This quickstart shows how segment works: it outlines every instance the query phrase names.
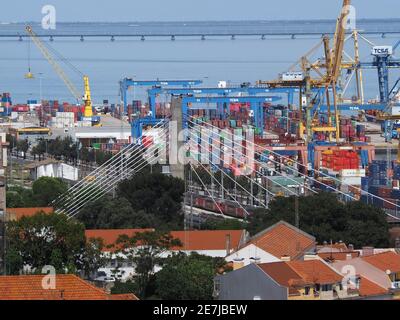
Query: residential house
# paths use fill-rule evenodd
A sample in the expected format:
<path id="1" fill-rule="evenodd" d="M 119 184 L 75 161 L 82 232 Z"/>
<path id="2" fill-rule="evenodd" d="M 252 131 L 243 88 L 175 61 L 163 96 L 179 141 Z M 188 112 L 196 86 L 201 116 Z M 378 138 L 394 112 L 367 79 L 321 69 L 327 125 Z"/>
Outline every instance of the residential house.
<path id="1" fill-rule="evenodd" d="M 356 298 L 358 295 L 358 290 L 347 285 L 343 286 L 342 282 L 343 276 L 332 268 L 327 263 L 317 258 L 316 259 L 304 261 L 285 261 L 257 264 L 253 263 L 239 269 L 222 275 L 216 276 L 214 295 L 220 300 L 322 300 L 345 299 Z"/>
<path id="2" fill-rule="evenodd" d="M 283 221 L 282 220 L 252 237 L 242 246 L 236 251 L 226 257 L 226 260 L 233 263 L 235 269 L 254 263 L 262 263 L 277 262 L 283 260 L 301 260 L 307 253 L 315 251 L 316 242 L 314 237 L 306 233 L 292 225 Z"/>
<path id="3" fill-rule="evenodd" d="M 64 179 L 72 181 L 78 181 L 78 168 L 61 162 L 53 159 L 44 159 L 46 160 L 38 161 L 34 162 L 25 166 L 26 169 L 29 170 L 31 180 L 36 180 L 42 177 L 52 177 Z"/>
<path id="4" fill-rule="evenodd" d="M 233 252 L 246 242 L 248 233 L 244 230 L 191 230 L 189 231 L 170 231 L 172 238 L 179 239 L 182 245 L 174 247 L 161 254 L 161 257 L 167 257 L 174 252 L 182 252 L 188 254 L 194 252 L 212 257 L 224 257 Z M 111 259 L 107 265 L 99 269 L 99 272 L 104 272 L 108 277 L 115 276 L 124 280 L 134 275 L 135 269 L 132 261 L 128 260 L 122 253 L 115 253 L 117 246 L 113 246 L 120 235 L 127 235 L 131 237 L 139 232 L 154 231 L 154 229 L 109 229 L 107 230 L 86 230 L 86 238 L 102 238 L 105 245 L 104 253 L 110 256 Z M 155 273 L 161 269 L 156 266 Z"/>
<path id="5" fill-rule="evenodd" d="M 331 266 L 344 275 L 349 274 L 359 279 L 360 285 L 360 296 L 366 299 L 400 299 L 400 279 L 399 275 L 400 267 L 400 256 L 394 252 L 388 251 L 383 253 L 367 255 L 365 253 L 359 257 L 340 261 L 334 261 Z"/>
<path id="6" fill-rule="evenodd" d="M 0 276 L 0 300 L 139 300 L 134 294 L 111 295 L 101 289 L 96 287 L 76 276 L 71 274 L 56 274 L 54 280 L 46 278 L 50 275 L 27 275 L 5 276 Z"/>

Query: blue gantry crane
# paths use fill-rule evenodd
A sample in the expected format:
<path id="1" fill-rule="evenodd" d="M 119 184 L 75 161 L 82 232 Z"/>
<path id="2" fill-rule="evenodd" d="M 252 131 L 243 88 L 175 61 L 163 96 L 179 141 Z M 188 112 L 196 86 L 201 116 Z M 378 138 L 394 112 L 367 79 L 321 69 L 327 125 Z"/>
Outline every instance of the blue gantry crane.
<path id="1" fill-rule="evenodd" d="M 131 78 L 124 78 L 119 82 L 120 88 L 120 93 L 125 115 L 127 112 L 127 108 L 128 104 L 127 99 L 127 92 L 130 87 L 160 87 L 179 86 L 187 88 L 194 87 L 194 86 L 202 84 L 202 80 L 158 80 L 160 79 L 154 80 L 134 80 Z"/>

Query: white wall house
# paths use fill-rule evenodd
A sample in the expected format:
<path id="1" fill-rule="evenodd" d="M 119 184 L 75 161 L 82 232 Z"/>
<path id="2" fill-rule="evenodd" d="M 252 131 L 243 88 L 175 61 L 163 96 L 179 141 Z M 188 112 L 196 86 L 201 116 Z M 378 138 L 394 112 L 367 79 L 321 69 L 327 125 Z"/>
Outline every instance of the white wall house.
<path id="1" fill-rule="evenodd" d="M 235 269 L 245 266 L 249 265 L 251 263 L 264 263 L 277 262 L 282 260 L 269 253 L 265 251 L 253 244 L 250 244 L 246 246 L 227 256 L 225 259 L 228 262 L 233 262 L 234 268 Z"/>
<path id="2" fill-rule="evenodd" d="M 60 178 L 73 181 L 78 181 L 78 168 L 72 166 L 67 164 L 63 163 L 50 159 L 51 160 L 46 160 L 30 164 L 25 167 L 30 170 L 30 176 L 32 180 L 36 180 L 42 177 L 49 177 Z"/>

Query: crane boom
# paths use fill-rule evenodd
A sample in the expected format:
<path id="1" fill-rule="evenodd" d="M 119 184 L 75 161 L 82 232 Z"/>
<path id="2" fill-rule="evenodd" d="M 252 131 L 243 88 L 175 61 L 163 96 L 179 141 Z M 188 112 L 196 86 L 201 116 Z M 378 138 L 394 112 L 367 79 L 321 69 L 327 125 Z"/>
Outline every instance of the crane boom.
<path id="1" fill-rule="evenodd" d="M 93 110 L 91 98 L 91 92 L 89 82 L 89 77 L 85 75 L 83 76 L 84 86 L 84 95 L 82 96 L 79 91 L 68 77 L 61 67 L 57 63 L 53 58 L 49 51 L 39 37 L 36 35 L 31 26 L 27 26 L 26 29 L 27 32 L 31 38 L 43 55 L 53 68 L 58 75 L 64 82 L 67 87 L 78 103 L 83 99 L 85 106 L 84 117 L 88 118 L 93 116 Z"/>
<path id="2" fill-rule="evenodd" d="M 57 63 L 53 58 L 52 56 L 41 40 L 37 36 L 34 31 L 33 31 L 31 26 L 27 26 L 26 29 L 27 32 L 30 36 L 32 40 L 55 71 L 59 77 L 63 80 L 65 84 L 73 96 L 79 101 L 82 99 L 82 96 L 63 70 Z"/>

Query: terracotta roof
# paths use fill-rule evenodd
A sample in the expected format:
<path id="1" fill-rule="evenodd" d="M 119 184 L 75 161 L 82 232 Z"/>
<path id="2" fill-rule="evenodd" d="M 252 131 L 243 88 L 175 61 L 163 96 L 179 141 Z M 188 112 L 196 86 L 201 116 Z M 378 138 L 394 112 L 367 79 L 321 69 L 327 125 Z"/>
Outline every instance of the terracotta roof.
<path id="1" fill-rule="evenodd" d="M 294 295 L 297 291 L 296 288 L 312 284 L 333 284 L 341 281 L 344 278 L 340 274 L 332 269 L 321 260 L 310 260 L 308 261 L 287 261 L 259 264 L 257 265 L 259 267 L 279 284 L 289 288 L 289 293 Z"/>
<path id="2" fill-rule="evenodd" d="M 34 215 L 42 211 L 45 213 L 49 214 L 53 212 L 54 211 L 53 207 L 34 207 L 30 208 L 7 208 L 6 211 L 9 216 L 10 220 L 18 220 L 22 218 L 24 216 L 29 217 Z"/>
<path id="3" fill-rule="evenodd" d="M 0 300 L 105 300 L 119 298 L 117 297 L 112 297 L 101 289 L 94 286 L 74 275 L 69 274 L 65 275 L 56 275 L 55 283 L 56 289 L 44 289 L 42 282 L 45 275 L 29 275 L 7 276 L 0 276 Z M 135 296 L 132 294 L 131 299 L 133 300 Z M 125 299 L 129 297 L 126 295 Z"/>
<path id="4" fill-rule="evenodd" d="M 341 261 L 346 260 L 348 259 L 348 255 L 350 255 L 352 259 L 353 258 L 359 257 L 360 253 L 361 252 L 355 251 L 351 251 L 347 252 L 321 252 L 317 253 L 317 255 L 327 262 L 331 262 L 341 260 Z"/>
<path id="5" fill-rule="evenodd" d="M 245 240 L 245 230 L 198 230 L 194 231 L 171 231 L 171 237 L 179 239 L 184 246 L 171 248 L 174 250 L 225 250 L 226 248 L 227 235 L 230 235 L 231 248 L 234 249 L 238 248 Z M 120 235 L 127 235 L 131 237 L 136 233 L 150 231 L 154 231 L 154 229 L 103 229 L 101 230 L 86 230 L 85 233 L 87 239 L 94 238 L 102 238 L 104 241 L 104 245 L 107 246 L 114 244 Z M 108 248 L 105 248 L 104 251 L 113 251 Z"/>
<path id="6" fill-rule="evenodd" d="M 178 238 L 182 242 L 183 246 L 174 248 L 172 249 L 175 250 L 225 250 L 227 246 L 227 236 L 230 236 L 230 249 L 237 249 L 245 241 L 245 237 L 246 231 L 244 230 L 192 230 L 190 231 L 172 231 L 171 234 L 174 238 Z"/>
<path id="7" fill-rule="evenodd" d="M 126 236 L 132 237 L 138 233 L 146 232 L 150 231 L 154 231 L 154 229 L 101 229 L 85 230 L 85 235 L 87 239 L 94 238 L 99 238 L 103 239 L 104 245 L 105 247 L 103 251 L 112 251 L 116 248 L 112 249 L 106 247 L 109 246 L 114 245 L 119 237 L 119 236 L 124 235 L 128 235 Z"/>
<path id="8" fill-rule="evenodd" d="M 285 262 L 299 274 L 304 281 L 312 283 L 327 284 L 335 283 L 341 281 L 343 277 L 337 272 L 330 268 L 327 264 L 320 260 L 311 260 L 307 261 L 293 261 Z"/>
<path id="9" fill-rule="evenodd" d="M 388 270 L 392 273 L 399 272 L 400 272 L 400 255 L 397 254 L 391 251 L 387 252 L 386 252 L 373 255 L 364 257 L 362 257 L 362 259 L 377 268 L 385 272 Z"/>
<path id="10" fill-rule="evenodd" d="M 280 259 L 282 256 L 288 256 L 293 260 L 302 256 L 307 251 L 315 247 L 315 238 L 312 236 L 289 224 L 283 221 L 281 221 L 252 237 L 249 243 L 255 244 L 256 246 Z"/>
<path id="11" fill-rule="evenodd" d="M 383 295 L 388 293 L 388 289 L 386 289 L 373 282 L 366 278 L 361 276 L 360 279 L 359 295 L 362 296 L 376 296 Z"/>
<path id="12" fill-rule="evenodd" d="M 297 294 L 298 290 L 295 288 L 298 284 L 299 281 L 303 281 L 300 275 L 295 272 L 286 262 L 274 262 L 270 263 L 258 264 L 259 269 L 260 268 L 280 285 L 289 288 L 289 294 Z"/>

